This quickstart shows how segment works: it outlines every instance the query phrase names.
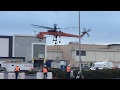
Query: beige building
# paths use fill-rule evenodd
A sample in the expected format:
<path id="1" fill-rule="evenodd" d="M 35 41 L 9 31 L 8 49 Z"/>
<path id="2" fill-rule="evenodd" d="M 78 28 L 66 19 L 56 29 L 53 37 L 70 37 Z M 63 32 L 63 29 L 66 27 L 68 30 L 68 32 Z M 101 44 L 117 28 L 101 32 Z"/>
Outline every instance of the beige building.
<path id="1" fill-rule="evenodd" d="M 120 64 L 120 44 L 116 44 L 104 45 L 86 44 L 80 44 L 81 52 L 81 59 L 83 64 L 88 64 L 99 61 L 103 61 L 108 60 L 113 62 L 115 66 L 116 65 Z M 70 43 L 65 45 L 61 45 L 47 46 L 47 59 L 52 60 L 66 60 L 68 64 L 69 63 L 72 65 L 70 66 L 77 67 L 78 67 L 80 62 L 79 55 L 79 44 L 77 43 L 71 43 L 73 42 Z"/>

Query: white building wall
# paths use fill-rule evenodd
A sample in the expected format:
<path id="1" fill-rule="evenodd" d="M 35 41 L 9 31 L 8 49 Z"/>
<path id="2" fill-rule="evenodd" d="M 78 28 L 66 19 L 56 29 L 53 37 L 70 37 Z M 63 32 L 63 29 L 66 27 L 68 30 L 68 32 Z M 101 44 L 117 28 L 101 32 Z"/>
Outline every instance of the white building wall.
<path id="1" fill-rule="evenodd" d="M 9 38 L 0 38 L 0 57 L 8 57 L 9 55 Z"/>
<path id="2" fill-rule="evenodd" d="M 8 36 L 0 35 L 0 57 L 12 57 L 12 49 L 13 37 L 12 36 Z"/>
<path id="3" fill-rule="evenodd" d="M 79 56 L 76 56 L 75 59 L 75 61 L 79 61 Z"/>
<path id="4" fill-rule="evenodd" d="M 95 52 L 93 51 L 86 51 L 86 56 L 81 56 L 82 61 L 86 62 L 87 61 L 95 61 Z M 76 56 L 75 51 L 72 51 L 72 59 L 75 59 L 75 61 L 79 61 L 79 56 Z"/>
<path id="5" fill-rule="evenodd" d="M 72 51 L 72 60 L 75 60 L 75 51 Z"/>
<path id="6" fill-rule="evenodd" d="M 118 65 L 120 65 L 120 52 L 115 52 L 114 56 L 115 55 L 114 59 L 115 58 L 114 64 L 117 66 Z"/>
<path id="7" fill-rule="evenodd" d="M 114 55 L 115 57 L 114 53 L 115 55 L 115 52 L 106 52 L 106 57 L 105 58 L 106 60 L 115 61 Z"/>
<path id="8" fill-rule="evenodd" d="M 86 56 L 81 56 L 81 60 L 84 61 L 86 61 Z M 79 56 L 75 56 L 77 57 L 73 60 L 77 61 L 81 61 L 79 59 Z"/>
<path id="9" fill-rule="evenodd" d="M 105 59 L 105 52 L 103 51 L 96 51 L 96 61 L 104 61 Z"/>
<path id="10" fill-rule="evenodd" d="M 83 61 L 86 61 L 86 56 L 81 56 L 81 60 Z"/>
<path id="11" fill-rule="evenodd" d="M 88 62 L 91 61 L 96 61 L 96 57 L 95 56 L 96 52 L 94 51 L 86 51 L 86 60 L 84 60 Z"/>
<path id="12" fill-rule="evenodd" d="M 85 62 L 95 62 L 100 61 L 109 60 L 113 62 L 118 62 L 119 61 L 120 63 L 120 52 L 110 51 L 102 51 L 90 50 L 92 51 L 88 50 L 90 51 L 86 51 L 86 56 L 81 56 L 82 61 Z M 73 51 L 72 54 L 72 59 L 76 61 L 79 61 L 79 56 L 76 56 L 75 51 Z"/>
<path id="13" fill-rule="evenodd" d="M 115 54 L 115 62 L 120 62 L 120 52 L 115 52 L 114 56 Z"/>
<path id="14" fill-rule="evenodd" d="M 55 52 L 51 51 L 48 51 L 47 53 L 47 57 L 48 59 L 57 60 L 62 60 L 63 59 L 62 56 L 62 52 L 53 51 Z"/>
<path id="15" fill-rule="evenodd" d="M 52 56 L 52 52 L 47 52 L 47 58 L 49 59 L 53 59 Z"/>
<path id="16" fill-rule="evenodd" d="M 86 52 L 86 61 L 91 61 L 91 58 L 93 58 L 94 60 L 93 61 L 103 61 L 103 60 L 109 60 L 113 62 L 120 62 L 120 52 L 119 51 L 91 51 L 91 52 L 88 52 L 88 51 Z M 93 58 L 93 57 L 95 57 Z M 90 58 L 88 59 L 88 58 Z M 95 58 L 95 59 L 94 58 Z"/>

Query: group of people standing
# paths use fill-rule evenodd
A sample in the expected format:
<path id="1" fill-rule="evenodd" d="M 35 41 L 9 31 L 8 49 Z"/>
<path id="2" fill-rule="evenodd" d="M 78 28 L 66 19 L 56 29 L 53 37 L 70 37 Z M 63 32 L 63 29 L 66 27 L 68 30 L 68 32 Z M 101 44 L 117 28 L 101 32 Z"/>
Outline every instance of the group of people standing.
<path id="1" fill-rule="evenodd" d="M 44 75 L 44 79 L 48 78 L 47 77 L 47 75 L 48 69 L 46 65 L 44 65 L 44 68 L 43 66 L 42 71 Z M 17 65 L 16 64 L 15 71 L 15 79 L 18 79 L 18 76 L 20 71 L 20 67 Z M 31 69 L 33 72 L 33 67 Z"/>
<path id="2" fill-rule="evenodd" d="M 70 79 L 70 76 L 71 68 L 69 63 L 68 66 L 66 68 L 66 79 Z M 47 77 L 48 69 L 46 65 L 44 65 L 44 67 L 42 69 L 43 75 L 45 80 Z M 15 79 L 17 79 L 20 71 L 20 67 L 17 65 L 15 68 Z M 32 69 L 33 71 L 33 68 Z"/>
<path id="3" fill-rule="evenodd" d="M 69 63 L 68 66 L 66 68 L 66 79 L 70 79 L 71 68 Z M 48 69 L 46 65 L 45 64 L 42 70 L 42 71 L 44 75 L 44 79 L 48 78 L 47 77 L 47 75 Z"/>

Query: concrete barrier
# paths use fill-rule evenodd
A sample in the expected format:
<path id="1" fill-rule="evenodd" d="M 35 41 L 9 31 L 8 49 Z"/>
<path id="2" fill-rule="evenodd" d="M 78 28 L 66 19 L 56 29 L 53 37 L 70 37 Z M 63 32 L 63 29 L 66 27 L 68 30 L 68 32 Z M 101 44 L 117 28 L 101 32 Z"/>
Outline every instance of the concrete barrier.
<path id="1" fill-rule="evenodd" d="M 15 79 L 15 73 L 8 73 L 8 79 Z"/>
<path id="2" fill-rule="evenodd" d="M 37 72 L 36 74 L 36 78 L 39 79 L 43 79 L 44 77 L 42 72 Z M 47 79 L 52 79 L 52 72 L 48 72 L 47 75 Z"/>
<path id="3" fill-rule="evenodd" d="M 52 79 L 52 72 L 48 72 L 47 75 L 47 79 Z"/>
<path id="4" fill-rule="evenodd" d="M 19 73 L 18 78 L 19 79 L 25 79 L 25 73 Z"/>
<path id="5" fill-rule="evenodd" d="M 37 72 L 36 74 L 36 78 L 39 79 L 43 79 L 43 73 L 41 72 Z"/>
<path id="6" fill-rule="evenodd" d="M 4 73 L 0 73 L 0 79 L 4 79 Z"/>
<path id="7" fill-rule="evenodd" d="M 15 79 L 15 73 L 8 73 L 8 79 Z M 18 78 L 19 79 L 25 79 L 25 73 L 19 73 Z"/>

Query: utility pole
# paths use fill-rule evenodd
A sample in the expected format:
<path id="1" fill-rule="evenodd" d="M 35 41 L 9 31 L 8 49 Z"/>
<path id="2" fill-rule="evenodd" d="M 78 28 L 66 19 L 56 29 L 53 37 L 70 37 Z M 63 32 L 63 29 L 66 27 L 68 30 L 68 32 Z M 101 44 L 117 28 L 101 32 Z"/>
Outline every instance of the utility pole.
<path id="1" fill-rule="evenodd" d="M 80 63 L 79 68 L 80 74 L 82 70 L 81 69 L 81 40 L 80 39 L 82 38 L 79 38 L 79 61 Z M 79 12 L 79 37 L 80 35 L 80 10 Z"/>
<path id="2" fill-rule="evenodd" d="M 82 64 L 81 55 L 81 36 L 79 39 L 79 71 L 77 75 L 76 79 L 80 79 L 78 78 L 84 79 L 84 77 L 82 73 L 81 62 Z M 80 35 L 80 10 L 79 13 L 78 17 L 79 15 L 79 37 Z"/>

